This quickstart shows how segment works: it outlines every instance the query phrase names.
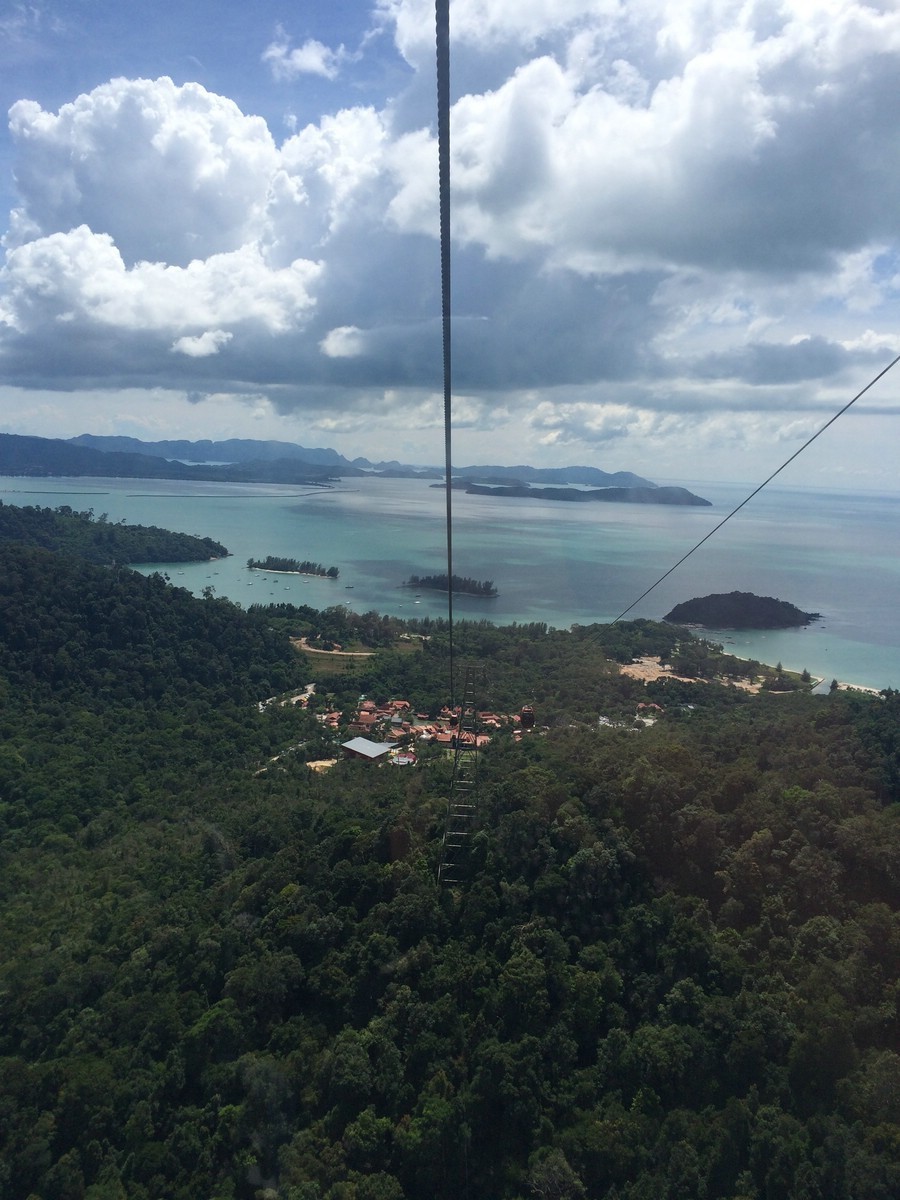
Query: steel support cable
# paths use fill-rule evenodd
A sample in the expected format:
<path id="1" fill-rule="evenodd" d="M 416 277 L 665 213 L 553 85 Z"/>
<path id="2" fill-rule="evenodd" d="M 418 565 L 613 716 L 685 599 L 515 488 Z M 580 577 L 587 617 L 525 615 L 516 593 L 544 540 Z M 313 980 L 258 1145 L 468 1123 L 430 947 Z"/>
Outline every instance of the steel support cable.
<path id="1" fill-rule="evenodd" d="M 453 554 L 452 549 L 452 453 L 451 438 L 452 416 L 451 385 L 451 266 L 450 243 L 450 129 L 449 36 L 449 0 L 435 0 L 438 150 L 442 329 L 443 367 L 443 401 L 445 468 L 446 537 L 447 561 L 449 650 L 450 674 L 450 707 L 454 707 Z"/>
<path id="2" fill-rule="evenodd" d="M 804 451 L 894 367 L 900 362 L 900 355 L 898 355 L 888 364 L 766 479 L 670 568 L 614 619 L 612 625 L 620 620 L 685 562 L 698 549 L 716 533 Z"/>

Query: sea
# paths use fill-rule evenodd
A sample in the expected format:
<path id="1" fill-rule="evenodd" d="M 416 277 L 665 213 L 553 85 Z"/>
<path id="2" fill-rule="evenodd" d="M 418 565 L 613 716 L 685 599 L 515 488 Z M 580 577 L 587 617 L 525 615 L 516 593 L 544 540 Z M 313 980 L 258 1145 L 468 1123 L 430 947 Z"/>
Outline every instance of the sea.
<path id="1" fill-rule="evenodd" d="M 566 502 L 453 494 L 453 573 L 495 583 L 496 598 L 454 597 L 454 617 L 505 624 L 539 622 L 558 628 L 639 617 L 661 619 L 679 602 L 712 593 L 740 590 L 781 599 L 822 617 L 806 627 L 774 632 L 703 631 L 732 654 L 798 671 L 806 669 L 827 688 L 832 679 L 877 690 L 900 687 L 900 495 L 770 485 L 713 534 L 712 529 L 753 491 L 750 485 L 670 480 L 712 501 L 711 508 Z M 206 589 L 240 604 L 287 602 L 325 608 L 335 605 L 409 618 L 447 616 L 447 595 L 403 586 L 409 576 L 446 573 L 445 492 L 424 479 L 349 478 L 329 488 L 257 484 L 216 484 L 145 480 L 0 477 L 0 497 L 5 503 L 90 510 L 112 521 L 149 525 L 215 538 L 232 552 L 227 559 L 193 564 L 134 564 L 139 571 L 166 573 L 172 583 L 200 596 Z M 340 569 L 338 580 L 248 570 L 246 560 L 270 555 L 313 561 Z"/>

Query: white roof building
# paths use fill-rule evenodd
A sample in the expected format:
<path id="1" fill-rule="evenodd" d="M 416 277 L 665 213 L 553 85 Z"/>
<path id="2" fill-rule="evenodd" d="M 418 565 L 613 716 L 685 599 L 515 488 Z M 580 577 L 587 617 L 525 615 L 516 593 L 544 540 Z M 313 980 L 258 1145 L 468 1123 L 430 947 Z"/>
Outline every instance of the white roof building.
<path id="1" fill-rule="evenodd" d="M 375 742 L 360 736 L 342 744 L 341 748 L 346 756 L 362 758 L 368 761 L 378 761 L 387 756 L 395 747 L 397 743 L 389 742 Z"/>

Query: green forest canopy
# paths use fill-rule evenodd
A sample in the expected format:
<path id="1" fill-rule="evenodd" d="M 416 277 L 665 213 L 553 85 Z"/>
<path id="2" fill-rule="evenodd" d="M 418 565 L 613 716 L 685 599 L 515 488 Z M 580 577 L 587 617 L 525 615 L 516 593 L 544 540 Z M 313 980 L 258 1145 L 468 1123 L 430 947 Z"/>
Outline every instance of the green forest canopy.
<path id="1" fill-rule="evenodd" d="M 0 501 L 0 542 L 12 541 L 74 555 L 92 562 L 110 565 L 118 563 L 160 563 L 202 561 L 226 556 L 229 552 L 224 546 L 210 538 L 201 538 L 160 528 L 109 522 L 105 514 L 95 518 L 93 510 L 76 511 L 67 506 L 56 508 L 11 505 Z"/>
<path id="2" fill-rule="evenodd" d="M 424 753 L 416 770 L 343 763 L 321 776 L 304 765 L 324 748 L 315 711 L 258 702 L 303 686 L 311 669 L 286 638 L 344 622 L 382 647 L 347 676 L 318 676 L 319 699 L 351 709 L 361 693 L 447 701 L 445 626 L 281 605 L 244 611 L 226 601 L 17 543 L 0 548 L 0 1197 L 291 1200 L 579 1197 L 626 1200 L 689 1197 L 893 1199 L 900 1191 L 900 1052 L 896 1009 L 900 958 L 899 694 L 751 695 L 713 682 L 641 684 L 620 674 L 616 660 L 637 654 L 694 654 L 685 631 L 644 621 L 561 631 L 542 626 L 460 625 L 463 652 L 492 669 L 485 704 L 534 704 L 540 732 L 519 742 L 497 734 L 480 762 L 480 829 L 471 842 L 469 885 L 441 892 L 434 881 L 451 767 L 442 755 Z M 638 703 L 658 703 L 656 724 L 632 728 Z M 400 653 L 398 638 L 413 631 L 424 637 L 419 654 Z"/>

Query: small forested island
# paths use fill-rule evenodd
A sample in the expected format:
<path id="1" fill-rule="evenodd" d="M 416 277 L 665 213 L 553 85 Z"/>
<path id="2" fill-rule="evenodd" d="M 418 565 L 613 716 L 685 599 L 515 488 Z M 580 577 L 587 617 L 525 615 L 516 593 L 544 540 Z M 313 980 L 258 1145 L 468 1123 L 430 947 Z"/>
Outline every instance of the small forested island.
<path id="1" fill-rule="evenodd" d="M 726 594 L 714 594 L 690 600 L 677 605 L 665 616 L 663 620 L 680 624 L 694 624 L 716 629 L 777 629 L 804 626 L 820 618 L 821 614 L 813 612 L 805 612 L 788 602 L 771 597 L 763 597 L 747 592 L 733 591 Z"/>
<path id="2" fill-rule="evenodd" d="M 0 542 L 19 542 L 57 552 L 71 554 L 98 564 L 164 563 L 204 561 L 229 556 L 226 547 L 210 538 L 175 532 L 157 527 L 110 522 L 105 514 L 95 517 L 92 509 L 77 512 L 67 505 L 56 508 L 12 505 L 0 501 Z"/>
<path id="3" fill-rule="evenodd" d="M 463 577 L 452 574 L 452 591 L 455 593 L 492 598 L 498 595 L 492 580 L 481 581 L 468 577 Z M 430 590 L 448 591 L 448 577 L 446 573 L 423 576 L 412 575 L 402 586 Z"/>
<path id="4" fill-rule="evenodd" d="M 249 569 L 258 570 L 267 570 L 273 572 L 312 575 L 334 579 L 339 578 L 339 569 L 334 566 L 325 567 L 323 564 L 306 560 L 301 561 L 293 558 L 270 556 L 262 560 L 252 558 L 248 559 L 247 565 Z"/>

